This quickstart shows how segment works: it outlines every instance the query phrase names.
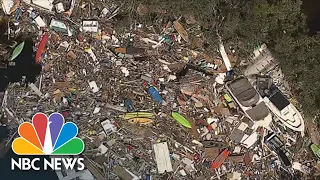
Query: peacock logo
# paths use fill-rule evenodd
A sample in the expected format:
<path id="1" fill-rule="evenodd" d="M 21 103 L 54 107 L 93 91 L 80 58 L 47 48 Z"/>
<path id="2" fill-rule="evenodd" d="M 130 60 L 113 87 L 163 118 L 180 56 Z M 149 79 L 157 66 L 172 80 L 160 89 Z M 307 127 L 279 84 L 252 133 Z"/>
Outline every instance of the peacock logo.
<path id="1" fill-rule="evenodd" d="M 20 136 L 13 141 L 12 146 L 12 150 L 18 155 L 78 155 L 82 153 L 84 149 L 84 142 L 80 138 L 76 137 L 78 133 L 78 127 L 73 122 L 69 122 L 65 123 L 64 117 L 59 113 L 52 113 L 48 118 L 45 114 L 41 113 L 36 113 L 32 119 L 32 123 L 26 122 L 22 123 L 18 128 L 18 132 Z"/>

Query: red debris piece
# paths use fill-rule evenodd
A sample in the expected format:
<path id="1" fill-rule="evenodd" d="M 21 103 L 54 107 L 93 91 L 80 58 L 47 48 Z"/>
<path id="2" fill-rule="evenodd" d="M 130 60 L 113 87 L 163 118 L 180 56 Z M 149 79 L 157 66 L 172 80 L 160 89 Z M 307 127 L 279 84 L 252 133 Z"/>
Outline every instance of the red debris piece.
<path id="1" fill-rule="evenodd" d="M 225 161 L 228 157 L 230 153 L 231 152 L 227 149 L 226 149 L 220 153 L 212 163 L 211 166 L 212 171 L 214 169 L 215 169 L 219 168 Z"/>
<path id="2" fill-rule="evenodd" d="M 49 33 L 45 32 L 40 42 L 37 50 L 35 59 L 36 63 L 39 63 L 42 56 L 42 54 L 44 51 L 48 38 L 48 34 Z"/>

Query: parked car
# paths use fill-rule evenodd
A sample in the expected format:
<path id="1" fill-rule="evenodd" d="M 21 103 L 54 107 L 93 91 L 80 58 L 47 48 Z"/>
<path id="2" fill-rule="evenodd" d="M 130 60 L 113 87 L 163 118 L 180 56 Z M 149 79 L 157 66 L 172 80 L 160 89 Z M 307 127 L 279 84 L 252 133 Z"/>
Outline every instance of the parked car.
<path id="1" fill-rule="evenodd" d="M 249 118 L 253 121 L 254 121 L 257 126 L 262 126 L 266 127 L 269 126 L 270 122 L 272 121 L 272 117 L 270 113 L 268 108 L 260 95 L 252 85 L 246 77 L 240 77 L 226 84 L 226 87 L 228 91 L 233 98 L 248 117 Z"/>

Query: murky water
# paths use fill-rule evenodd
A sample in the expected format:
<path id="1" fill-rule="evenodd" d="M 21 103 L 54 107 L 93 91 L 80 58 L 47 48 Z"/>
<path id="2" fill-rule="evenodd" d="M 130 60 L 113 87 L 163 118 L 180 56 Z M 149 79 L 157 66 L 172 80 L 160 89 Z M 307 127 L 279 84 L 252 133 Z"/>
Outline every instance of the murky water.
<path id="1" fill-rule="evenodd" d="M 39 74 L 41 70 L 41 65 L 35 63 L 35 54 L 33 50 L 34 42 L 30 39 L 25 39 L 25 44 L 23 50 L 19 55 L 14 61 L 16 66 L 6 66 L 8 63 L 7 59 L 11 56 L 13 49 L 7 48 L 8 54 L 0 54 L 0 94 L 5 91 L 9 83 L 18 82 L 21 80 L 22 76 L 27 76 L 27 82 L 35 82 L 36 78 Z M 10 149 L 4 158 L 0 158 L 0 179 L 6 180 L 8 179 L 12 180 L 31 179 L 37 179 L 56 180 L 58 179 L 54 171 L 12 171 L 10 162 L 11 158 L 18 158 L 18 156 Z M 3 28 L 4 30 L 3 23 L 0 22 L 0 44 L 2 52 L 5 52 L 5 47 L 11 44 L 12 41 L 8 41 L 4 33 Z M 6 129 L 0 128 L 0 140 L 5 139 L 8 133 Z M 43 156 L 40 158 L 49 158 L 49 156 Z M 17 42 L 19 43 L 23 41 Z"/>
<path id="2" fill-rule="evenodd" d="M 25 43 L 24 47 L 22 51 L 19 55 L 14 61 L 15 62 L 15 66 L 9 66 L 5 68 L 0 69 L 0 92 L 4 92 L 6 88 L 9 83 L 18 82 L 21 80 L 22 76 L 26 76 L 27 78 L 27 82 L 35 82 L 37 75 L 39 75 L 41 70 L 41 66 L 40 64 L 36 64 L 35 61 L 33 49 L 34 43 L 31 39 L 24 39 Z"/>
<path id="3" fill-rule="evenodd" d="M 307 25 L 310 31 L 310 35 L 314 35 L 318 30 L 320 33 L 320 0 L 303 0 L 302 9 L 305 14 L 306 14 L 307 18 Z"/>

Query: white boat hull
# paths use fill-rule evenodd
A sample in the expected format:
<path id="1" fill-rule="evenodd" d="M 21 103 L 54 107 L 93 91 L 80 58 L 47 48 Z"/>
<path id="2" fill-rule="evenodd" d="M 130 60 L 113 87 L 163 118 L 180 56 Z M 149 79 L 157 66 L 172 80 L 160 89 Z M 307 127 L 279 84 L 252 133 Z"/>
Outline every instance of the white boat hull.
<path id="1" fill-rule="evenodd" d="M 304 130 L 305 126 L 304 125 L 304 121 L 300 113 L 291 103 L 282 110 L 281 111 L 277 109 L 277 107 L 266 97 L 263 99 L 269 109 L 273 112 L 275 116 L 277 116 L 282 123 L 287 127 L 295 131 L 301 132 L 302 134 L 303 136 L 304 134 Z"/>
<path id="2" fill-rule="evenodd" d="M 232 97 L 236 102 L 239 106 L 244 112 L 247 117 L 254 122 L 254 126 L 250 129 L 255 129 L 259 127 L 263 127 L 269 129 L 270 129 L 270 126 L 269 126 L 272 121 L 272 115 L 270 113 L 264 118 L 258 121 L 253 120 L 247 112 L 248 110 L 252 109 L 252 107 L 248 107 L 241 105 L 241 104 L 231 91 L 227 85 L 226 87 L 228 91 Z M 261 96 L 260 96 L 259 100 L 257 104 L 258 104 L 262 102 L 263 102 L 263 100 Z"/>

